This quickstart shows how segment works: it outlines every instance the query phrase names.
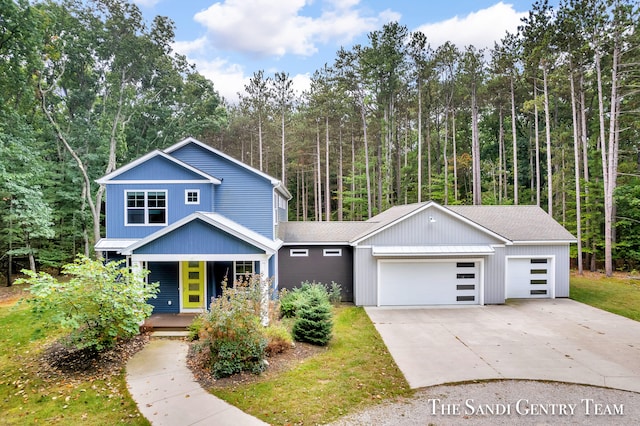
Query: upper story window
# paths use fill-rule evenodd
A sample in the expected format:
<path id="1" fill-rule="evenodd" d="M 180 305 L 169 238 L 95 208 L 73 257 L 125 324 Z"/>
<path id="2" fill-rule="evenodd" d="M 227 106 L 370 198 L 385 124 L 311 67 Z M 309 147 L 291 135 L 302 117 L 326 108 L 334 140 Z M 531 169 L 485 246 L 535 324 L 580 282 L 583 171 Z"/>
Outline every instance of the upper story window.
<path id="1" fill-rule="evenodd" d="M 167 225 L 167 191 L 126 191 L 126 225 Z"/>
<path id="2" fill-rule="evenodd" d="M 185 204 L 189 204 L 194 205 L 200 204 L 200 191 L 198 190 L 186 190 L 185 193 Z"/>

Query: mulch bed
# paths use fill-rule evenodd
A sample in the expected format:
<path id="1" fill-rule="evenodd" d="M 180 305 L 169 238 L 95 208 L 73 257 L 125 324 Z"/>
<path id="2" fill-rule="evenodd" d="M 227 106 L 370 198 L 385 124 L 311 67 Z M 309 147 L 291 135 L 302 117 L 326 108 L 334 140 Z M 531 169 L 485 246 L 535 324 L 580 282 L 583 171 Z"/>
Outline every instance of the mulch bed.
<path id="1" fill-rule="evenodd" d="M 279 373 L 293 368 L 307 359 L 327 350 L 327 348 L 313 345 L 306 343 L 296 342 L 294 347 L 284 352 L 267 357 L 268 367 L 262 374 L 254 374 L 245 372 L 224 378 L 216 379 L 212 376 L 210 371 L 203 359 L 194 349 L 195 342 L 191 344 L 187 359 L 187 363 L 198 383 L 205 389 L 220 389 L 233 388 L 239 386 L 268 380 Z"/>
<path id="2" fill-rule="evenodd" d="M 144 347 L 149 340 L 149 333 L 144 333 L 127 340 L 119 341 L 114 348 L 99 352 L 86 349 L 81 350 L 67 347 L 58 340 L 45 349 L 39 359 L 43 366 L 39 370 L 41 377 L 49 379 L 60 377 L 67 379 L 84 381 L 107 380 L 121 373 L 130 358 Z"/>

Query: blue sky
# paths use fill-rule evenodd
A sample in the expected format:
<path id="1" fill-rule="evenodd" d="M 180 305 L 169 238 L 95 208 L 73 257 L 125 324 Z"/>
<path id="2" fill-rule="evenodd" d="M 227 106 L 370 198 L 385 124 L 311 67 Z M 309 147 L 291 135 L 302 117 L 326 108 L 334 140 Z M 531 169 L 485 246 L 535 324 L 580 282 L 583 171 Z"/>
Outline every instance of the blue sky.
<path id="1" fill-rule="evenodd" d="M 530 8 L 533 0 L 310 0 L 132 0 L 140 7 L 149 22 L 156 15 L 166 15 L 176 23 L 176 51 L 186 55 L 202 74 L 214 82 L 215 89 L 230 102 L 235 102 L 255 70 L 264 70 L 267 76 L 279 71 L 287 72 L 294 81 L 294 87 L 299 91 L 306 89 L 313 72 L 327 63 L 332 65 L 337 50 L 342 46 L 349 48 L 357 43 L 366 44 L 368 32 L 381 29 L 386 22 L 395 21 L 407 26 L 410 31 L 420 30 L 425 33 L 433 49 L 449 40 L 461 48 L 470 44 L 480 48 L 489 48 L 508 31 L 514 32 Z"/>

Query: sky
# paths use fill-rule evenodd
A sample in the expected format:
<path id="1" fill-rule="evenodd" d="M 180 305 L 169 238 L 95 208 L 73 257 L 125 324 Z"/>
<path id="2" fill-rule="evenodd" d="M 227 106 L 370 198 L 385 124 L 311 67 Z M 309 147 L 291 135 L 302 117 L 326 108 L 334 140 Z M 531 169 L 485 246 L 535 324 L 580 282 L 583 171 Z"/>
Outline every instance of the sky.
<path id="1" fill-rule="evenodd" d="M 527 16 L 533 0 L 281 0 L 134 0 L 150 23 L 155 15 L 169 16 L 176 24 L 174 51 L 185 55 L 201 74 L 213 81 L 215 89 L 230 103 L 235 103 L 254 72 L 262 70 L 270 77 L 276 72 L 286 72 L 294 82 L 294 89 L 299 92 L 308 89 L 311 75 L 326 64 L 332 65 L 340 47 L 348 49 L 357 44 L 368 44 L 367 36 L 371 31 L 381 30 L 385 23 L 396 21 L 411 31 L 420 30 L 425 34 L 432 48 L 436 48 L 448 40 L 462 49 L 471 43 L 477 48 L 490 48 L 508 32 L 515 33 L 522 17 Z"/>

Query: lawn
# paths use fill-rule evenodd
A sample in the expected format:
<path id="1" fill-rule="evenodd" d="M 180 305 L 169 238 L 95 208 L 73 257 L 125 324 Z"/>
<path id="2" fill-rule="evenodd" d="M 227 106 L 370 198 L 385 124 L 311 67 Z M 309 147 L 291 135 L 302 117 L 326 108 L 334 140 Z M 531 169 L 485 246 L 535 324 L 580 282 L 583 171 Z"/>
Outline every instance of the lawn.
<path id="1" fill-rule="evenodd" d="M 571 278 L 570 297 L 575 300 L 640 322 L 640 281 L 626 277 L 620 276 L 609 278 L 602 274 L 588 273 L 586 271 L 584 276 L 580 276 L 576 274 L 572 274 Z"/>
<path id="2" fill-rule="evenodd" d="M 341 307 L 335 310 L 334 323 L 334 336 L 326 350 L 304 361 L 297 366 L 269 380 L 223 389 L 213 389 L 212 393 L 245 411 L 271 424 L 322 424 L 380 402 L 413 395 L 408 384 L 396 365 L 363 308 Z"/>
<path id="3" fill-rule="evenodd" d="M 35 319 L 25 304 L 5 303 L 0 304 L 0 399 L 1 425 L 59 424 L 64 425 L 83 425 L 87 424 L 102 425 L 124 424 L 131 425 L 149 425 L 148 421 L 140 415 L 126 388 L 124 373 L 106 379 L 98 378 L 76 379 L 53 374 L 44 370 L 39 358 L 44 348 L 62 334 L 60 330 L 47 323 L 46 319 L 41 320 Z"/>

